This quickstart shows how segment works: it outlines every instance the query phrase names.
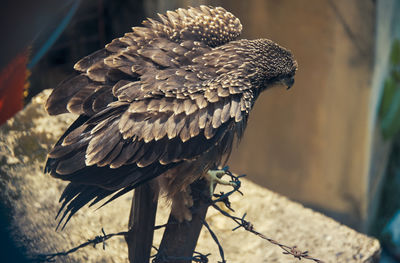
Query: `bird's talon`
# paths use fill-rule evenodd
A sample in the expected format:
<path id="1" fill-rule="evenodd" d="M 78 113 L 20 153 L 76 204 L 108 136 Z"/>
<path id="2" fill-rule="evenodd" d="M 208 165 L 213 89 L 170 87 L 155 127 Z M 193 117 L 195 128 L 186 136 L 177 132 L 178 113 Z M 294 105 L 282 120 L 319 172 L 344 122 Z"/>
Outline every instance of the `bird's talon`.
<path id="1" fill-rule="evenodd" d="M 222 180 L 221 177 L 226 174 L 229 168 L 230 167 L 226 166 L 223 169 L 219 170 L 210 170 L 207 172 L 208 178 L 210 182 L 210 196 L 213 196 L 213 194 L 216 184 L 230 185 L 231 186 L 235 188 L 238 187 L 238 183 L 234 181 L 230 181 Z"/>

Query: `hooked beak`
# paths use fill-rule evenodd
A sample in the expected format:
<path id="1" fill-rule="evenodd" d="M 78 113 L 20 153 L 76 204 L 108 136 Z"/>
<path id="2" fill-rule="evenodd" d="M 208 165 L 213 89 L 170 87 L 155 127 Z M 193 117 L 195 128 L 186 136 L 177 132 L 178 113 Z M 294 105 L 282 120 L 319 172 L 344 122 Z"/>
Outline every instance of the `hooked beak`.
<path id="1" fill-rule="evenodd" d="M 285 86 L 287 86 L 287 90 L 289 90 L 294 84 L 294 76 L 291 77 L 283 79 L 285 80 L 283 81 Z"/>

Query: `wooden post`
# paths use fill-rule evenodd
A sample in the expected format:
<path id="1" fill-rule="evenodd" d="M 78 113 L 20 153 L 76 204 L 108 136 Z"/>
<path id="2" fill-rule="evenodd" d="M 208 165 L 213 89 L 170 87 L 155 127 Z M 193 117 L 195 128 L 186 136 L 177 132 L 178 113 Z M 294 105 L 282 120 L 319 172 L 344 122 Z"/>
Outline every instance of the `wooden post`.
<path id="1" fill-rule="evenodd" d="M 202 223 L 205 218 L 209 206 L 204 199 L 200 196 L 209 194 L 209 187 L 207 182 L 205 179 L 201 179 L 191 185 L 192 196 L 194 203 L 193 207 L 191 208 L 192 216 L 192 221 L 189 222 L 185 221 L 180 223 L 171 215 L 170 215 L 160 246 L 156 263 L 165 263 L 169 262 L 180 263 L 190 263 L 192 262 L 191 258 L 194 252 L 202 226 Z"/>
<path id="2" fill-rule="evenodd" d="M 147 263 L 149 262 L 152 245 L 156 213 L 157 209 L 158 193 L 155 193 L 150 184 L 151 183 L 147 183 L 135 189 L 129 220 L 129 230 L 126 239 L 125 237 L 128 247 L 129 259 L 130 263 Z"/>

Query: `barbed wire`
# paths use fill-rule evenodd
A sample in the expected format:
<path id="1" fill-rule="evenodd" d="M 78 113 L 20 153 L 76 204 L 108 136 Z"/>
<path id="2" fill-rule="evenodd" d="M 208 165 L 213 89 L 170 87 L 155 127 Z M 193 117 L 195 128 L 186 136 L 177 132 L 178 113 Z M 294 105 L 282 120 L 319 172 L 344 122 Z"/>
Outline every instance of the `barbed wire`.
<path id="1" fill-rule="evenodd" d="M 222 261 L 221 263 L 226 263 L 226 261 L 224 257 L 224 253 L 223 248 L 218 239 L 216 235 L 212 230 L 211 228 L 205 220 L 202 221 L 202 222 L 205 227 L 206 227 L 214 241 L 215 241 L 218 247 L 219 251 Z"/>
<path id="2" fill-rule="evenodd" d="M 236 212 L 231 206 L 229 198 L 233 193 L 237 193 L 244 194 L 238 189 L 242 186 L 240 179 L 246 175 L 240 175 L 238 176 L 229 171 L 229 167 L 224 167 L 225 173 L 231 177 L 231 182 L 236 183 L 232 190 L 226 193 L 222 192 L 218 194 L 214 194 L 215 199 L 212 200 L 209 196 L 201 195 L 205 200 L 207 205 L 211 206 L 225 216 L 234 221 L 238 225 L 231 230 L 234 231 L 241 228 L 256 235 L 274 245 L 278 246 L 283 250 L 282 254 L 290 255 L 299 260 L 304 259 L 311 260 L 318 263 L 324 263 L 324 261 L 318 259 L 310 256 L 308 251 L 302 251 L 297 248 L 297 246 L 287 246 L 276 241 L 255 230 L 255 228 L 253 224 L 245 219 L 246 213 L 241 217 L 236 217 L 221 209 L 216 203 L 223 203 L 226 208 L 232 212 Z M 124 231 L 110 234 L 106 234 L 103 228 L 101 229 L 102 235 L 97 236 L 67 251 L 48 254 L 40 254 L 30 259 L 34 262 L 54 262 L 55 257 L 66 256 L 74 252 L 89 245 L 97 246 L 96 245 L 102 242 L 104 251 L 106 247 L 106 240 L 116 236 L 126 236 L 129 231 Z M 177 260 L 191 260 L 192 262 L 205 263 L 209 262 L 208 257 L 212 254 L 204 254 L 195 251 L 192 257 L 169 256 L 165 254 L 157 248 L 153 246 L 157 253 L 151 256 L 152 260 L 152 263 L 163 262 L 173 262 Z M 214 241 L 218 247 L 220 256 L 222 261 L 218 261 L 218 263 L 226 263 L 223 248 L 219 241 L 217 236 L 206 221 L 202 219 L 202 224 L 206 227 Z M 154 230 L 160 229 L 166 227 L 169 223 L 157 226 L 155 225 Z"/>
<path id="3" fill-rule="evenodd" d="M 231 181 L 235 183 L 234 189 L 227 193 L 220 192 L 220 194 L 214 194 L 214 196 L 218 198 L 210 201 L 210 206 L 211 206 L 218 211 L 223 215 L 233 220 L 238 226 L 232 229 L 232 231 L 242 228 L 249 232 L 250 232 L 269 242 L 274 245 L 279 246 L 283 250 L 283 254 L 291 255 L 295 258 L 300 259 L 298 260 L 305 259 L 311 260 L 318 263 L 324 263 L 324 261 L 318 259 L 310 256 L 308 251 L 302 251 L 297 248 L 297 246 L 288 246 L 280 243 L 274 240 L 255 230 L 254 225 L 249 221 L 245 220 L 246 213 L 240 218 L 232 215 L 225 211 L 220 208 L 217 204 L 219 202 L 223 203 L 230 211 L 234 212 L 234 211 L 229 200 L 229 196 L 236 192 L 237 192 L 243 195 L 239 190 L 241 183 L 239 179 L 247 175 L 240 175 L 238 176 L 229 171 L 229 167 L 224 167 L 226 174 L 231 177 Z M 217 244 L 220 251 L 220 255 L 222 260 L 222 263 L 226 262 L 224 258 L 223 250 L 221 251 L 222 248 L 218 240 L 216 235 L 212 231 L 208 224 L 204 220 L 203 223 L 209 231 L 212 237 Z"/>
<path id="4" fill-rule="evenodd" d="M 182 261 L 183 260 L 188 261 L 186 260 L 191 260 L 191 262 L 206 263 L 210 262 L 209 261 L 208 257 L 212 254 L 208 253 L 209 254 L 203 254 L 194 250 L 193 255 L 192 257 L 183 257 L 173 256 L 169 256 L 165 254 L 156 247 L 152 246 L 157 252 L 156 254 L 151 256 L 150 258 L 153 258 L 152 263 L 165 262 L 174 262 L 178 260 Z"/>
<path id="5" fill-rule="evenodd" d="M 47 254 L 40 254 L 30 259 L 33 262 L 55 262 L 54 258 L 62 256 L 66 256 L 77 251 L 78 250 L 85 247 L 89 245 L 93 245 L 94 248 L 97 244 L 102 243 L 103 245 L 103 249 L 104 251 L 106 247 L 106 243 L 105 241 L 115 236 L 126 236 L 128 232 L 126 231 L 115 233 L 110 234 L 106 234 L 103 228 L 101 229 L 102 235 L 97 236 L 67 251 L 55 253 Z"/>

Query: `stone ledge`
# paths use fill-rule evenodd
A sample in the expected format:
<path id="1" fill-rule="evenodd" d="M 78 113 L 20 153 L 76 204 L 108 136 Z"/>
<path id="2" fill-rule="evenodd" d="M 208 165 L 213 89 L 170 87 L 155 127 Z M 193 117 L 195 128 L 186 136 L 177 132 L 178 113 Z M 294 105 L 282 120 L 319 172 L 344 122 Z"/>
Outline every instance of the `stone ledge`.
<path id="1" fill-rule="evenodd" d="M 107 233 L 123 231 L 127 228 L 127 224 L 132 194 L 125 195 L 102 209 L 84 208 L 73 217 L 65 230 L 55 232 L 56 222 L 54 218 L 59 207 L 58 199 L 62 190 L 66 183 L 52 178 L 42 172 L 46 153 L 74 117 L 68 114 L 55 117 L 48 117 L 43 108 L 43 103 L 50 92 L 46 91 L 36 97 L 27 108 L 0 128 L 0 189 L 3 203 L 10 206 L 15 239 L 31 254 L 64 251 L 100 234 L 102 226 Z M 253 223 L 256 230 L 271 238 L 290 246 L 296 245 L 302 250 L 308 250 L 310 255 L 326 262 L 379 262 L 380 243 L 375 239 L 365 236 L 323 215 L 257 185 L 247 180 L 243 180 L 241 189 L 245 197 L 236 194 L 231 197 L 231 203 L 238 217 L 247 212 L 247 219 Z M 224 217 L 210 207 L 207 219 L 208 223 L 220 239 L 228 262 L 294 262 L 293 256 L 283 255 L 281 249 L 241 229 L 231 232 L 235 225 L 230 219 Z M 58 258 L 56 262 L 127 262 L 127 248 L 123 238 L 118 237 L 108 240 L 105 252 L 100 245 L 96 248 L 89 246 L 74 253 L 70 256 Z M 210 262 L 216 262 L 220 260 L 217 246 L 211 238 L 204 228 L 196 250 L 205 254 L 211 253 Z M 157 224 L 162 224 L 167 221 L 168 209 L 164 207 L 159 209 Z M 156 230 L 155 245 L 159 242 L 162 232 Z"/>

